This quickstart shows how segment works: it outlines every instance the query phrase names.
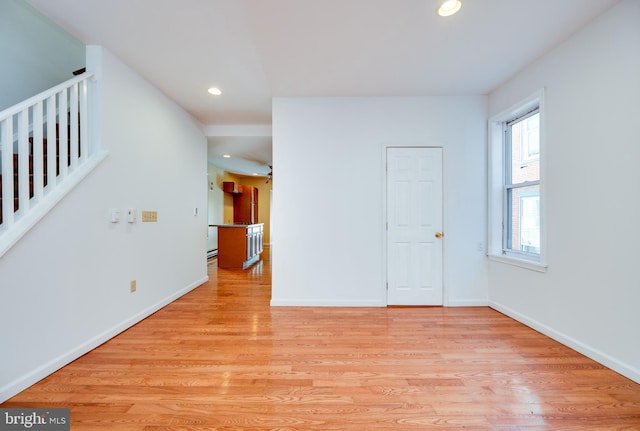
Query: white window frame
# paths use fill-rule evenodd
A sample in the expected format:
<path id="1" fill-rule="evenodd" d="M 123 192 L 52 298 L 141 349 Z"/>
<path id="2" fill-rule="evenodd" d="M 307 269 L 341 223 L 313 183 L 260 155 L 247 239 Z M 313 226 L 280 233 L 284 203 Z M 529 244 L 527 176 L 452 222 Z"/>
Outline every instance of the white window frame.
<path id="1" fill-rule="evenodd" d="M 487 255 L 492 260 L 501 262 L 545 273 L 547 267 L 546 256 L 545 202 L 546 198 L 544 191 L 544 172 L 545 168 L 544 157 L 545 132 L 544 89 L 541 89 L 508 109 L 490 118 L 488 124 L 488 251 Z M 538 106 L 540 117 L 540 145 L 539 149 L 540 171 L 539 189 L 540 197 L 540 257 L 525 253 L 520 253 L 505 249 L 504 236 L 507 220 L 505 220 L 506 215 L 504 193 L 506 157 L 504 127 L 505 123 L 530 111 Z"/>
<path id="2" fill-rule="evenodd" d="M 508 205 L 515 197 L 516 191 L 526 190 L 530 187 L 538 187 L 538 196 L 540 196 L 540 180 L 531 180 L 514 183 L 513 160 L 513 155 L 512 151 L 514 145 L 512 132 L 514 125 L 520 124 L 526 119 L 534 115 L 539 114 L 539 107 L 537 104 L 531 109 L 524 110 L 508 120 L 502 122 L 503 126 L 503 133 L 502 137 L 503 147 L 503 213 L 504 226 L 502 235 L 503 244 L 502 255 L 509 255 L 526 260 L 539 261 L 539 254 L 534 254 L 513 248 L 510 244 L 513 237 L 512 205 Z M 520 135 L 520 142 L 515 143 L 520 149 L 520 163 L 527 163 L 535 160 L 539 160 L 539 152 L 535 159 L 528 157 L 523 159 L 524 141 L 523 130 Z M 522 216 L 522 208 L 519 210 Z"/>
<path id="3" fill-rule="evenodd" d="M 538 139 L 538 152 L 533 155 L 529 155 L 530 149 L 529 145 L 526 145 L 525 146 L 525 142 L 529 144 L 530 140 L 528 139 L 524 140 L 524 136 L 521 136 L 521 142 L 519 143 L 521 148 L 521 159 L 522 163 L 534 162 L 539 160 L 540 152 L 539 144 L 541 139 Z"/>

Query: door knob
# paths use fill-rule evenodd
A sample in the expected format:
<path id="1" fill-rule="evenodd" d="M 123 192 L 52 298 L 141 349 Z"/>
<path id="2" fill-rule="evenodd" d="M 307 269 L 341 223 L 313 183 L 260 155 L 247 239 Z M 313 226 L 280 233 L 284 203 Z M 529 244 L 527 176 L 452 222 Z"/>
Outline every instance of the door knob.
<path id="1" fill-rule="evenodd" d="M 443 237 L 444 234 L 441 232 L 436 232 L 435 235 L 436 238 L 440 238 Z"/>

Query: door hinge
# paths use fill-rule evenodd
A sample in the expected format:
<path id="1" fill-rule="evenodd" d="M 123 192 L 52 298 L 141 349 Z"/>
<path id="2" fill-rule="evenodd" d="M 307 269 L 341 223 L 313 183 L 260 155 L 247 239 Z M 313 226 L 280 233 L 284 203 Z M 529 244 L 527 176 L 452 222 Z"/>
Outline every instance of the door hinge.
<path id="1" fill-rule="evenodd" d="M 386 229 L 388 232 L 389 225 L 387 221 L 386 225 Z"/>
<path id="2" fill-rule="evenodd" d="M 389 288 L 389 285 L 387 281 L 386 283 L 386 290 L 390 289 Z"/>

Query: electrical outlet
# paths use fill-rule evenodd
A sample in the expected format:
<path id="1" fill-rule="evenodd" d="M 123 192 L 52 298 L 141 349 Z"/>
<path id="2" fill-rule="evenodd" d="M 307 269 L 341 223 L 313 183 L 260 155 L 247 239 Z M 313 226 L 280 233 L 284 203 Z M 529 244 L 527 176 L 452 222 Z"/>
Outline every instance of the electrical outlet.
<path id="1" fill-rule="evenodd" d="M 137 289 L 136 280 L 132 280 L 130 283 L 130 292 L 132 293 L 136 292 Z"/>

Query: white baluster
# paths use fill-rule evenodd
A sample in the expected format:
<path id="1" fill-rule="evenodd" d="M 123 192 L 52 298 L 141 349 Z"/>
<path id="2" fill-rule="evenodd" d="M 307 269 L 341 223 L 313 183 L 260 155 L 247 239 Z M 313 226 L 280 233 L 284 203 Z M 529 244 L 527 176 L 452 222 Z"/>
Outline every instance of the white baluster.
<path id="1" fill-rule="evenodd" d="M 59 171 L 59 180 L 62 181 L 67 177 L 68 169 L 68 92 L 65 87 L 58 95 L 58 135 Z"/>
<path id="2" fill-rule="evenodd" d="M 70 95 L 69 99 L 70 103 L 69 109 L 70 127 L 69 141 L 70 163 L 70 168 L 72 171 L 76 169 L 78 165 L 79 136 L 78 129 L 78 83 L 72 85 L 70 89 Z"/>
<path id="3" fill-rule="evenodd" d="M 87 93 L 88 89 L 87 80 L 85 80 L 80 83 L 80 95 L 79 93 L 80 101 L 80 140 L 81 152 L 80 157 L 81 163 L 88 159 L 89 154 L 88 135 L 88 110 Z"/>
<path id="4" fill-rule="evenodd" d="M 29 118 L 29 108 L 26 108 L 19 113 L 18 114 L 18 194 L 19 214 L 24 215 L 29 209 L 30 204 L 29 187 L 29 126 L 28 122 Z"/>
<path id="5" fill-rule="evenodd" d="M 33 108 L 32 124 L 33 132 L 33 174 L 34 198 L 35 202 L 41 201 L 43 197 L 43 182 L 44 170 L 43 165 L 44 161 L 43 152 L 43 106 L 42 101 L 38 101 Z"/>
<path id="6" fill-rule="evenodd" d="M 57 157 L 56 142 L 57 139 L 56 134 L 56 98 L 55 94 L 46 99 L 47 123 L 47 188 L 50 192 L 56 186 L 57 178 Z"/>
<path id="7" fill-rule="evenodd" d="M 2 170 L 3 180 L 2 185 L 3 207 L 3 215 L 2 228 L 9 228 L 14 222 L 14 193 L 13 170 L 13 116 L 10 116 L 0 124 L 1 130 L 2 160 Z"/>

